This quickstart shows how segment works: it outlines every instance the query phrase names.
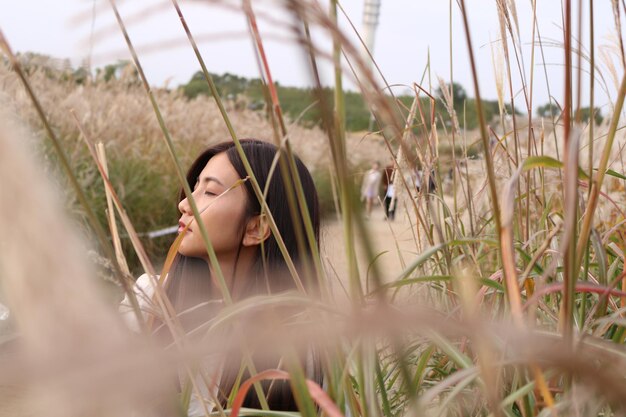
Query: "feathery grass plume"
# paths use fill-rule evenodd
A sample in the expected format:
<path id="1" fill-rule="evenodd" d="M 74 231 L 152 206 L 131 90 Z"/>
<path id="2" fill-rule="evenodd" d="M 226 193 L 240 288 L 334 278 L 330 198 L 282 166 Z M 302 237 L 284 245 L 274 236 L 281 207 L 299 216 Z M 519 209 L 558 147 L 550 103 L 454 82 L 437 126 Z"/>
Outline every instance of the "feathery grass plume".
<path id="1" fill-rule="evenodd" d="M 61 205 L 45 176 L 22 144 L 29 140 L 12 132 L 8 119 L 4 118 L 0 124 L 0 189 L 0 227 L 3 231 L 2 246 L 0 253 L 1 284 L 15 321 L 18 336 L 9 347 L 2 345 L 0 387 L 0 398 L 10 392 L 5 386 L 19 391 L 17 396 L 0 399 L 0 405 L 17 400 L 17 415 L 40 415 L 63 416 L 128 414 L 134 409 L 141 414 L 150 412 L 149 401 L 162 397 L 161 407 L 167 406 L 167 362 L 163 360 L 163 367 L 155 367 L 154 362 L 160 355 L 147 344 L 131 336 L 115 312 L 104 300 L 86 260 L 84 246 L 62 212 Z"/>
<path id="2" fill-rule="evenodd" d="M 619 44 L 620 55 L 622 63 L 622 69 L 626 69 L 626 58 L 623 41 L 621 26 L 621 20 L 620 5 L 618 0 L 611 0 L 613 14 L 615 26 L 616 27 Z"/>
<path id="3" fill-rule="evenodd" d="M 125 275 L 130 276 L 130 271 L 124 254 L 122 249 L 121 240 L 119 235 L 112 197 L 105 183 L 105 191 L 107 206 L 108 222 L 117 262 L 120 268 Z M 104 170 L 104 173 L 108 179 L 109 174 L 105 148 L 102 142 L 98 142 L 96 145 L 96 152 L 99 161 Z"/>
<path id="4" fill-rule="evenodd" d="M 611 80 L 614 84 L 610 87 L 606 86 L 607 91 L 611 88 L 616 90 L 619 88 L 620 78 L 615 64 L 615 60 L 618 59 L 619 61 L 619 47 L 617 43 L 618 41 L 614 35 L 609 37 L 609 43 L 603 44 L 598 46 L 598 51 L 601 56 L 601 61 L 604 65 L 610 76 Z"/>
<path id="5" fill-rule="evenodd" d="M 461 130 L 460 126 L 454 105 L 452 97 L 452 93 L 449 89 L 453 86 L 448 86 L 443 78 L 438 77 L 439 85 L 445 99 L 444 103 L 449 114 L 451 118 L 453 128 L 457 135 L 461 136 Z"/>
<path id="6" fill-rule="evenodd" d="M 250 2 L 246 1 L 244 5 L 244 11 L 246 15 L 259 57 L 260 71 L 262 78 L 267 80 L 267 87 L 270 99 L 268 103 L 272 109 L 270 116 L 275 121 L 273 125 L 279 125 L 274 130 L 274 141 L 281 151 L 277 156 L 279 165 L 283 178 L 287 179 L 286 184 L 289 206 L 294 225 L 296 225 L 296 236 L 300 250 L 303 251 L 305 246 L 304 241 L 305 237 L 313 253 L 313 265 L 315 269 L 315 278 L 313 277 L 309 257 L 302 256 L 304 262 L 303 267 L 305 278 L 309 282 L 315 279 L 321 284 L 321 288 L 325 289 L 323 273 L 319 255 L 319 249 L 315 238 L 300 179 L 295 164 L 294 156 L 281 106 L 278 97 L 276 86 L 274 82 L 257 23 L 255 13 Z M 298 218 L 304 219 L 304 228 L 301 227 Z"/>
<path id="7" fill-rule="evenodd" d="M 496 87 L 496 91 L 498 102 L 500 116 L 503 117 L 505 111 L 504 102 L 503 79 L 504 75 L 502 69 L 504 65 L 504 56 L 502 51 L 502 47 L 496 45 L 500 45 L 500 43 L 494 42 L 490 42 L 491 54 L 493 70 Z"/>
<path id="8" fill-rule="evenodd" d="M 583 225 L 581 229 L 581 233 L 576 252 L 578 256 L 582 255 L 583 249 L 587 244 L 587 240 L 589 237 L 591 226 L 599 195 L 607 170 L 608 160 L 612 151 L 614 141 L 626 94 L 626 73 L 622 81 L 618 94 L 614 112 L 609 130 L 601 158 L 596 179 L 592 185 L 589 200 L 587 207 L 583 215 Z"/>

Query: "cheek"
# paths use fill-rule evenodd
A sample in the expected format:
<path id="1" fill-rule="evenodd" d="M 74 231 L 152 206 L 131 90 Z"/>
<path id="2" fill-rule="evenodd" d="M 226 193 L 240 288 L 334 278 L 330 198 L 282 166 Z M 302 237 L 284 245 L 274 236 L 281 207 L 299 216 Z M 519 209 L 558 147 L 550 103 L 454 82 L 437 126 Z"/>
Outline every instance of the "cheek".
<path id="1" fill-rule="evenodd" d="M 200 215 L 209 239 L 217 255 L 226 255 L 238 251 L 242 241 L 247 208 L 247 202 L 244 190 L 238 189 L 232 191 L 215 202 Z M 199 227 L 191 225 L 192 232 L 187 234 L 183 239 L 179 247 L 178 252 L 185 256 L 195 257 L 207 259 L 208 255 Z"/>
<path id="2" fill-rule="evenodd" d="M 244 214 L 243 210 L 233 210 L 230 208 L 221 208 L 213 212 L 211 216 L 204 221 L 209 237 L 214 248 L 217 253 L 228 252 L 236 249 L 240 246 L 243 235 L 243 224 Z"/>
<path id="3" fill-rule="evenodd" d="M 183 238 L 178 248 L 178 252 L 182 255 L 189 257 L 205 258 L 207 255 L 206 247 L 198 229 L 198 232 L 188 232 Z"/>

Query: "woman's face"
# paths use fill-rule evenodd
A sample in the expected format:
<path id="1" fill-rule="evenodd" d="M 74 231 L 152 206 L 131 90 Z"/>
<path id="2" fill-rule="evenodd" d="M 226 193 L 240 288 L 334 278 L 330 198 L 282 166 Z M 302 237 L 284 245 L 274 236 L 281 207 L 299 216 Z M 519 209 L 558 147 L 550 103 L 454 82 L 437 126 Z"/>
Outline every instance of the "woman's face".
<path id="1" fill-rule="evenodd" d="M 235 256 L 242 242 L 246 212 L 247 199 L 246 192 L 243 186 L 236 187 L 221 195 L 237 182 L 240 178 L 230 162 L 226 153 L 219 153 L 210 159 L 200 174 L 193 191 L 193 197 L 200 212 L 200 216 L 205 227 L 218 259 Z M 178 249 L 179 253 L 185 256 L 208 259 L 207 250 L 187 199 L 183 199 L 178 206 L 182 215 L 179 222 L 179 234 L 186 225 L 191 224 L 182 240 Z"/>

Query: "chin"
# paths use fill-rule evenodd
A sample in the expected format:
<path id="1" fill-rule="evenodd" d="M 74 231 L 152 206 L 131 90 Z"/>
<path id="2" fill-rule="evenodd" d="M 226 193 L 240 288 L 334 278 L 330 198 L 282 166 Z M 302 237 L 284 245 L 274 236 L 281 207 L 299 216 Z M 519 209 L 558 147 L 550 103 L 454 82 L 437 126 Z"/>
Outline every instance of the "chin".
<path id="1" fill-rule="evenodd" d="M 179 247 L 177 251 L 180 255 L 187 257 L 204 259 L 208 258 L 206 251 L 200 251 L 187 248 L 183 247 Z"/>
<path id="2" fill-rule="evenodd" d="M 182 245 L 180 246 L 179 246 L 177 250 L 178 254 L 189 257 L 193 257 L 188 248 L 186 248 Z"/>

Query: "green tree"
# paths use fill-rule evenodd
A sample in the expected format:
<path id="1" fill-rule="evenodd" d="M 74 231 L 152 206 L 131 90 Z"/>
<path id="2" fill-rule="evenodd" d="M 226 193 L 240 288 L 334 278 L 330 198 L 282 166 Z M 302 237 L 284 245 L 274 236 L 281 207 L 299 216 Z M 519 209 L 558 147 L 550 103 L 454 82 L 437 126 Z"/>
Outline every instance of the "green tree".
<path id="1" fill-rule="evenodd" d="M 79 84 L 83 84 L 89 79 L 90 75 L 89 71 L 86 67 L 82 66 L 73 71 L 71 78 L 75 83 Z"/>
<path id="2" fill-rule="evenodd" d="M 584 123 L 588 123 L 591 117 L 591 108 L 589 107 L 584 107 L 579 110 L 581 119 Z M 596 126 L 597 125 L 601 124 L 603 122 L 604 118 L 601 113 L 601 112 L 600 108 L 595 107 L 593 110 L 593 115 Z"/>
<path id="3" fill-rule="evenodd" d="M 539 107 L 538 106 L 536 111 L 538 116 L 541 117 L 548 118 L 557 117 L 561 112 L 561 108 L 551 102 L 549 102 Z"/>
<path id="4" fill-rule="evenodd" d="M 446 88 L 449 90 L 452 86 L 452 98 L 454 110 L 458 112 L 463 109 L 464 103 L 468 98 L 467 93 L 463 86 L 457 83 L 453 83 L 451 84 L 446 84 Z M 444 93 L 441 87 L 437 87 L 436 91 L 436 95 L 445 105 L 446 101 L 445 98 Z"/>
<path id="5" fill-rule="evenodd" d="M 249 80 L 246 78 L 228 73 L 220 74 L 209 73 L 215 85 L 220 97 L 234 99 L 241 94 L 248 94 L 250 88 L 257 83 L 256 79 Z M 202 72 L 198 71 L 193 75 L 188 83 L 183 86 L 183 93 L 190 99 L 194 98 L 201 94 L 209 95 L 210 93 L 208 85 Z"/>
<path id="6" fill-rule="evenodd" d="M 118 60 L 118 63 L 106 65 L 103 69 L 99 68 L 96 69 L 96 77 L 107 82 L 111 80 L 121 80 L 123 79 L 132 83 L 140 83 L 139 75 L 134 65 L 129 60 Z"/>

